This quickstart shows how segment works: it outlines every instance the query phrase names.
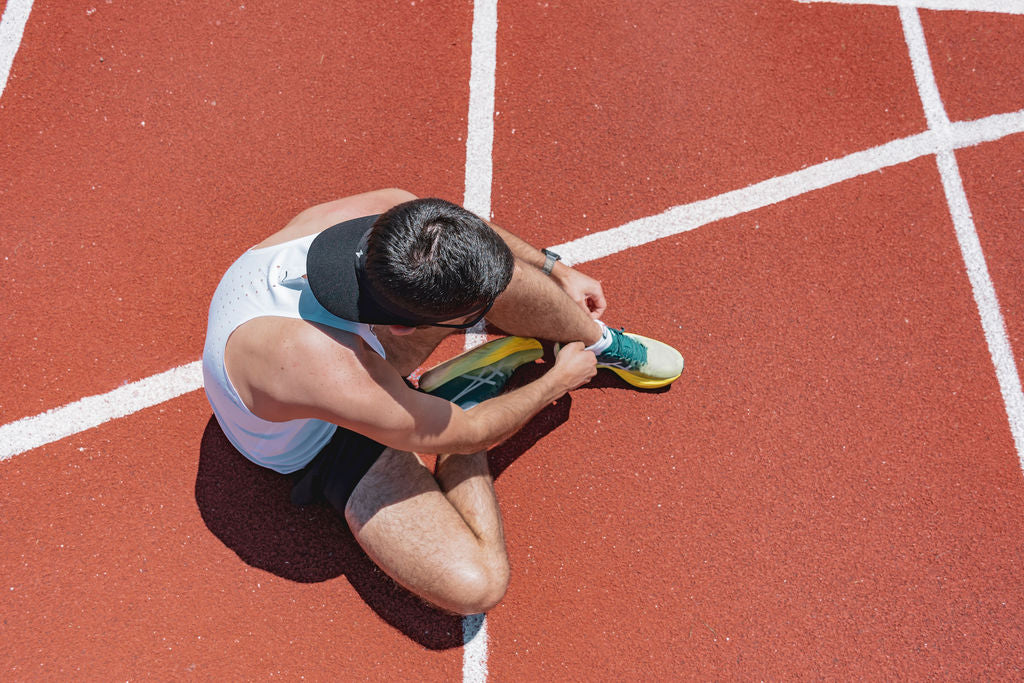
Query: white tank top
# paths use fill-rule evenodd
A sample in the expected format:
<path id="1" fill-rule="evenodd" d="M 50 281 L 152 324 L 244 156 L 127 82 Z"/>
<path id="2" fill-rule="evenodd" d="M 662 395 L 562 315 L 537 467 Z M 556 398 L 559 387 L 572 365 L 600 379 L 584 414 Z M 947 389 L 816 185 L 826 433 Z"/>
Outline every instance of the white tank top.
<path id="1" fill-rule="evenodd" d="M 333 436 L 337 425 L 314 419 L 301 419 L 282 422 L 272 422 L 261 419 L 248 410 L 229 380 L 224 362 L 225 345 L 230 334 L 242 324 L 258 317 L 273 316 L 308 320 L 358 335 L 383 358 L 384 349 L 367 324 L 349 321 L 332 315 L 315 300 L 305 278 L 307 249 L 317 235 L 313 234 L 274 246 L 249 250 L 230 266 L 215 291 L 210 307 L 203 361 L 205 391 L 218 422 L 231 443 L 246 457 L 256 463 L 284 474 L 299 470 L 308 463 Z"/>

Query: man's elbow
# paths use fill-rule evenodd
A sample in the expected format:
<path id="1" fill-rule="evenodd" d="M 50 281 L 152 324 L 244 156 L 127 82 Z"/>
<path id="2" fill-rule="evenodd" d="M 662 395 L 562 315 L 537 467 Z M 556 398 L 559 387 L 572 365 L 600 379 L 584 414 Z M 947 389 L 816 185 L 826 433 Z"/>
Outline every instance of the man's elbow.
<path id="1" fill-rule="evenodd" d="M 490 435 L 483 421 L 476 418 L 472 413 L 456 408 L 455 418 L 442 433 L 431 435 L 419 434 L 416 439 L 418 448 L 410 449 L 420 453 L 441 454 L 474 454 L 486 450 L 493 445 Z"/>
<path id="2" fill-rule="evenodd" d="M 461 421 L 463 430 L 460 435 L 462 437 L 450 452 L 460 454 L 474 454 L 491 448 L 497 441 L 488 420 L 484 419 L 483 411 L 479 412 L 464 410 L 463 415 L 465 419 Z"/>

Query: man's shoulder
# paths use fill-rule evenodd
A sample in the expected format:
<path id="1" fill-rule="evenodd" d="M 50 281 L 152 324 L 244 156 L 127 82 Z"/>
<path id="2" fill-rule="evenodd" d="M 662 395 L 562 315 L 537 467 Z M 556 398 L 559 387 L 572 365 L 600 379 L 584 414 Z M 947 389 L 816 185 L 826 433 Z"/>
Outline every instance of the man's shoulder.
<path id="1" fill-rule="evenodd" d="M 310 207 L 297 215 L 282 229 L 261 242 L 257 247 L 268 247 L 319 232 L 333 225 L 349 220 L 382 213 L 397 204 L 417 198 L 407 191 L 394 188 L 387 188 L 344 198 Z"/>
<path id="2" fill-rule="evenodd" d="M 252 320 L 239 327 L 232 335 L 225 350 L 225 361 L 231 378 L 244 402 L 255 414 L 266 419 L 293 419 L 299 416 L 293 412 L 316 398 L 324 384 L 345 384 L 358 392 L 375 383 L 377 362 L 385 362 L 356 334 L 299 319 L 267 316 Z"/>
<path id="3" fill-rule="evenodd" d="M 323 324 L 300 319 L 277 316 L 263 316 L 249 321 L 238 328 L 231 338 L 239 337 L 239 346 L 248 348 L 251 353 L 293 361 L 307 361 L 326 370 L 336 366 L 365 366 L 367 362 L 379 357 L 358 334 Z"/>

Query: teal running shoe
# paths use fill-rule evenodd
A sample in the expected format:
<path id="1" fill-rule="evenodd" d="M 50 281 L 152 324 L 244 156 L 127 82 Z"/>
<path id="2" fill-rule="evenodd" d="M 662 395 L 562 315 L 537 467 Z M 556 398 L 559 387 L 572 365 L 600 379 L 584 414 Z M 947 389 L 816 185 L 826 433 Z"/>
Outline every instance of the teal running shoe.
<path id="1" fill-rule="evenodd" d="M 684 361 L 682 356 L 677 350 L 662 342 L 619 329 L 607 328 L 612 335 L 612 341 L 609 347 L 597 355 L 597 367 L 610 369 L 628 383 L 638 388 L 651 389 L 663 387 L 678 379 L 683 369 Z"/>
<path id="2" fill-rule="evenodd" d="M 467 409 L 499 394 L 516 369 L 525 364 L 541 358 L 543 354 L 542 345 L 535 339 L 514 336 L 497 339 L 474 348 L 425 372 L 419 379 L 419 388 L 426 393 L 443 398 Z"/>

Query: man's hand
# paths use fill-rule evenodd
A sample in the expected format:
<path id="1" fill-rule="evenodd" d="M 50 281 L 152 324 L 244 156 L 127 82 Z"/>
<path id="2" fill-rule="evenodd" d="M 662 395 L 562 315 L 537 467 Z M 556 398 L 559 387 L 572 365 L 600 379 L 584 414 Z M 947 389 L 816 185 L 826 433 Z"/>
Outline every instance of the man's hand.
<path id="1" fill-rule="evenodd" d="M 599 319 L 606 309 L 606 302 L 600 282 L 580 272 L 561 263 L 557 263 L 552 273 L 561 286 L 578 305 L 589 314 L 592 319 Z"/>
<path id="2" fill-rule="evenodd" d="M 556 358 L 554 366 L 549 372 L 557 377 L 558 381 L 564 386 L 566 391 L 578 388 L 592 379 L 597 372 L 596 363 L 596 357 L 594 353 L 586 350 L 582 342 L 573 342 L 561 348 Z"/>

